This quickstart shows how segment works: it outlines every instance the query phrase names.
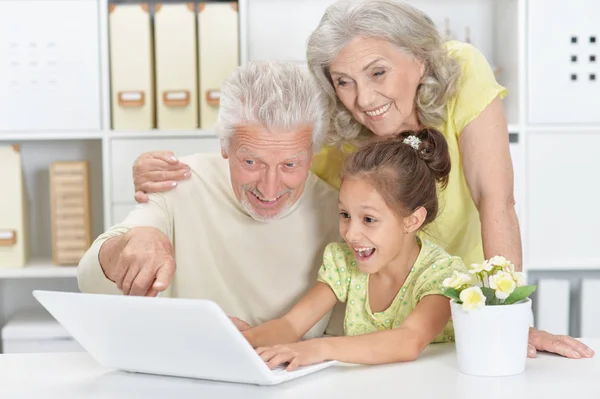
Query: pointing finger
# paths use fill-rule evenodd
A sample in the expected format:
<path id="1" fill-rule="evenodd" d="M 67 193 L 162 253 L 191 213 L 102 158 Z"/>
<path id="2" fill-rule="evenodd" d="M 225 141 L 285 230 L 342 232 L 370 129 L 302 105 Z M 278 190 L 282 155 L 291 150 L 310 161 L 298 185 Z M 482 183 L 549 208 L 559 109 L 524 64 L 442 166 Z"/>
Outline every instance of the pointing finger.
<path id="1" fill-rule="evenodd" d="M 164 263 L 158 270 L 156 274 L 156 279 L 152 287 L 154 289 L 160 292 L 165 290 L 169 285 L 174 274 L 175 270 L 175 261 L 171 258 Z"/>

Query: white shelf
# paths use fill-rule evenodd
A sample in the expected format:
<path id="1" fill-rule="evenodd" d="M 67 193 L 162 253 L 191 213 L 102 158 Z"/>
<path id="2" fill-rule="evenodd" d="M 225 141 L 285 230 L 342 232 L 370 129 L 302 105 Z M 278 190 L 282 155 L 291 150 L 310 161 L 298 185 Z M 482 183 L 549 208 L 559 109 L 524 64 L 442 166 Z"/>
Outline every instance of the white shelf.
<path id="1" fill-rule="evenodd" d="M 596 133 L 600 132 L 600 125 L 528 125 L 527 128 L 528 132 L 532 134 L 541 133 L 559 133 L 564 134 L 565 132 L 582 133 Z"/>
<path id="2" fill-rule="evenodd" d="M 28 278 L 32 279 L 41 278 L 75 278 L 77 275 L 77 266 L 59 266 L 53 265 L 52 260 L 48 259 L 32 259 L 24 267 L 6 268 L 0 268 L 0 279 L 24 279 Z"/>
<path id="3" fill-rule="evenodd" d="M 183 130 L 156 130 L 138 131 L 117 131 L 111 130 L 107 131 L 75 132 L 51 132 L 37 131 L 0 133 L 0 142 L 11 142 L 55 140 L 101 140 L 105 138 L 110 139 L 137 139 L 160 138 L 192 138 L 215 137 L 215 131 L 205 129 Z"/>
<path id="4" fill-rule="evenodd" d="M 37 131 L 29 131 L 27 132 L 16 132 L 6 133 L 0 132 L 0 141 L 32 141 L 55 140 L 89 140 L 102 139 L 104 135 L 103 131 L 75 132 L 53 131 L 49 132 Z"/>
<path id="5" fill-rule="evenodd" d="M 569 271 L 569 272 L 577 270 L 582 271 L 595 271 L 600 270 L 600 259 L 597 260 L 591 259 L 590 260 L 572 261 L 555 261 L 544 263 L 535 263 L 525 264 L 526 271 Z"/>
<path id="6" fill-rule="evenodd" d="M 520 131 L 521 130 L 519 125 L 517 124 L 508 124 L 508 133 L 519 133 Z"/>
<path id="7" fill-rule="evenodd" d="M 215 131 L 203 129 L 187 130 L 163 130 L 153 129 L 155 130 L 139 131 L 118 131 L 112 130 L 107 133 L 107 137 L 111 139 L 136 139 L 159 138 L 190 138 L 211 137 L 215 137 Z"/>

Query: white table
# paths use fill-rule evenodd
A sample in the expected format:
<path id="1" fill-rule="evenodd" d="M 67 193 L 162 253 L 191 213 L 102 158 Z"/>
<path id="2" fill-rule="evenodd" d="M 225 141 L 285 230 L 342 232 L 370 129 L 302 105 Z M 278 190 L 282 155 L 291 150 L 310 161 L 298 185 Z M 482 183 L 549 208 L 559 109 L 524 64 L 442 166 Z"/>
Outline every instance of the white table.
<path id="1" fill-rule="evenodd" d="M 592 359 L 573 360 L 547 354 L 539 354 L 537 359 L 529 359 L 526 372 L 517 376 L 498 378 L 488 378 L 467 376 L 457 372 L 454 345 L 433 345 L 414 363 L 374 366 L 337 365 L 323 371 L 278 385 L 267 387 L 128 373 L 102 367 L 86 353 L 0 355 L 0 398 L 48 398 L 153 399 L 157 398 L 200 399 L 210 398 L 281 399 L 295 398 L 312 399 L 324 398 L 331 399 L 359 398 L 364 399 L 392 398 L 397 399 L 444 399 L 449 398 L 472 399 L 529 399 L 540 398 L 583 399 L 600 398 L 600 354 Z M 585 343 L 600 353 L 600 339 L 582 339 Z"/>

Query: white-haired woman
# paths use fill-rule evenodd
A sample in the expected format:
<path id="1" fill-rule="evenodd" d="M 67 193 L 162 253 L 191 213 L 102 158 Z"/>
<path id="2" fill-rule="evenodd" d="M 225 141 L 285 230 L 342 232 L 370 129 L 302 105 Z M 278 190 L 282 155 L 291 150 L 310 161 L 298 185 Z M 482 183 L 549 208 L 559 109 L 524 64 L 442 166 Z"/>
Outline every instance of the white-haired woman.
<path id="1" fill-rule="evenodd" d="M 331 122 L 330 140 L 349 150 L 365 139 L 387 136 L 401 131 L 432 127 L 442 132 L 450 146 L 452 169 L 448 187 L 442 194 L 441 213 L 436 223 L 428 229 L 428 238 L 443 246 L 450 254 L 461 256 L 467 265 L 501 254 L 508 258 L 520 269 L 522 258 L 519 226 L 514 206 L 512 164 L 509 151 L 509 137 L 501 99 L 508 93 L 497 82 L 484 56 L 474 46 L 456 41 L 444 42 L 430 18 L 414 7 L 392 0 L 368 0 L 364 1 L 338 1 L 329 7 L 317 28 L 309 38 L 307 55 L 309 68 L 326 94 Z M 344 152 L 336 145 L 326 149 L 315 159 L 314 172 L 337 187 L 338 163 Z"/>
<path id="2" fill-rule="evenodd" d="M 403 131 L 432 127 L 443 133 L 449 145 L 452 167 L 448 186 L 442 193 L 439 218 L 423 233 L 450 253 L 462 257 L 467 265 L 500 254 L 508 258 L 520 269 L 522 261 L 521 240 L 513 192 L 513 171 L 509 147 L 509 138 L 502 100 L 507 94 L 506 88 L 499 85 L 485 57 L 472 45 L 455 41 L 444 42 L 432 20 L 418 9 L 394 0 L 340 0 L 328 7 L 318 26 L 309 38 L 307 54 L 309 68 L 326 95 L 330 120 L 329 145 L 315 157 L 312 171 L 335 187 L 339 187 L 339 170 L 345 155 L 362 142 L 387 136 Z M 168 189 L 185 172 L 185 167 L 177 164 L 166 167 L 172 169 L 168 181 L 154 181 L 141 177 L 149 170 L 159 170 L 167 163 L 154 161 L 160 155 L 146 154 L 136 163 L 136 200 L 145 201 L 145 192 Z M 533 329 L 530 338 L 530 356 L 535 355 L 535 349 L 555 352 L 568 357 L 587 357 L 593 354 L 586 346 L 569 337 L 559 337 Z"/>

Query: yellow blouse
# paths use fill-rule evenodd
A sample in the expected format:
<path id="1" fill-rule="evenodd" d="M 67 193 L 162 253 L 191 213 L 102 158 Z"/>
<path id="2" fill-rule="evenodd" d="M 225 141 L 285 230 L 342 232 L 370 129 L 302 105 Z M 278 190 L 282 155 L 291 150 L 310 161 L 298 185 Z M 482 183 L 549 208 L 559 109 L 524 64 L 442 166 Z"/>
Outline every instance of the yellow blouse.
<path id="1" fill-rule="evenodd" d="M 448 143 L 452 166 L 448 185 L 445 191 L 440 191 L 440 212 L 436 220 L 421 232 L 421 237 L 439 245 L 452 255 L 460 256 L 467 265 L 482 262 L 484 258 L 479 215 L 474 203 L 464 175 L 458 140 L 463 129 L 481 113 L 496 97 L 505 98 L 508 91 L 497 82 L 491 67 L 482 53 L 472 45 L 456 41 L 448 41 L 446 45 L 449 53 L 460 62 L 462 73 L 458 94 L 447 103 L 447 120 L 441 125 L 436 127 L 445 137 Z M 340 183 L 339 175 L 345 152 L 354 150 L 353 146 L 347 145 L 341 150 L 331 147 L 326 147 L 314 157 L 312 171 L 333 186 L 339 189 Z"/>

